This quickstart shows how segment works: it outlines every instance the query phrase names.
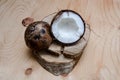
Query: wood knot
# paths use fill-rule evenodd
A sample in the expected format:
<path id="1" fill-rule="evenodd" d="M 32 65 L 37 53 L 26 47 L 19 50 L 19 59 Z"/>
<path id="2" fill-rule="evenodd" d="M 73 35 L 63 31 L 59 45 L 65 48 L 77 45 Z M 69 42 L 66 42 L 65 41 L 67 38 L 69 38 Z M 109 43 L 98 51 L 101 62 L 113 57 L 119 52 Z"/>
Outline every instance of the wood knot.
<path id="1" fill-rule="evenodd" d="M 61 74 L 62 77 L 67 77 L 69 75 L 67 74 Z"/>
<path id="2" fill-rule="evenodd" d="M 32 68 L 27 68 L 25 71 L 25 75 L 30 75 L 32 72 Z"/>
<path id="3" fill-rule="evenodd" d="M 34 21 L 34 19 L 30 17 L 28 17 L 22 20 L 23 27 L 24 25 L 26 27 Z"/>
<path id="4" fill-rule="evenodd" d="M 120 26 L 118 26 L 118 30 L 120 30 Z"/>

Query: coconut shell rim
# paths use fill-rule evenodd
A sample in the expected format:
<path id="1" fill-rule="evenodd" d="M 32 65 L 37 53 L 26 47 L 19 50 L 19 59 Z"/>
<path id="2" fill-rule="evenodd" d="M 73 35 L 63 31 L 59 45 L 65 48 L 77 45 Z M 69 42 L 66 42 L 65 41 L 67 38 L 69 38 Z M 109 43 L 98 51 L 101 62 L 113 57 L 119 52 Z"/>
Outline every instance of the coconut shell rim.
<path id="1" fill-rule="evenodd" d="M 77 43 L 83 36 L 85 32 L 85 28 L 86 28 L 84 19 L 80 16 L 80 14 L 72 10 L 64 9 L 66 10 L 62 10 L 57 13 L 53 18 L 50 25 L 51 26 L 50 31 L 50 35 L 56 40 L 54 41 L 62 45 L 67 46 L 73 45 Z M 84 31 L 81 37 L 76 41 L 72 43 L 64 43 L 60 41 L 56 38 L 55 37 L 52 31 L 52 26 L 55 20 L 60 17 L 60 15 L 64 12 L 70 12 L 74 13 L 80 17 L 83 22 L 84 27 Z"/>

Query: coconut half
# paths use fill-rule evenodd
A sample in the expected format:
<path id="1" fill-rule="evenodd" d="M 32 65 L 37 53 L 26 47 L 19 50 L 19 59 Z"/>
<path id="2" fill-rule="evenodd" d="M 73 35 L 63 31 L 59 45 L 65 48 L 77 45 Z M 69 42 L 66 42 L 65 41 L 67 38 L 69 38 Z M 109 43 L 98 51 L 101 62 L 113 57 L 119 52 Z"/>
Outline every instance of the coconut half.
<path id="1" fill-rule="evenodd" d="M 83 35 L 85 31 L 85 25 L 83 20 L 81 16 L 77 13 L 71 10 L 63 10 L 61 11 L 55 15 L 55 16 L 52 21 L 51 26 L 51 30 L 52 34 L 56 40 L 63 44 L 71 44 L 77 42 Z"/>

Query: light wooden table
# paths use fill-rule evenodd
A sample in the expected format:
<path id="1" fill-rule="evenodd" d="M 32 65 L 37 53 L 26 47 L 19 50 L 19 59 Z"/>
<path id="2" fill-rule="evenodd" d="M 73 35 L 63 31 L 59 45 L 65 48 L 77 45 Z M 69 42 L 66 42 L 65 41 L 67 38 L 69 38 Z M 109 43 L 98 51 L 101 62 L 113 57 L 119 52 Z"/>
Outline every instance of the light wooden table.
<path id="1" fill-rule="evenodd" d="M 120 80 L 120 0 L 0 0 L 0 80 Z M 22 26 L 21 22 L 23 18 L 28 17 L 28 16 L 32 17 L 36 20 L 40 20 L 45 17 L 45 16 L 58 11 L 62 9 L 69 9 L 77 11 L 90 26 L 92 30 L 88 44 L 84 51 L 82 56 L 79 62 L 72 72 L 66 77 L 59 76 L 55 76 L 43 69 L 30 54 L 30 50 L 26 47 L 24 40 L 24 32 L 26 28 Z"/>

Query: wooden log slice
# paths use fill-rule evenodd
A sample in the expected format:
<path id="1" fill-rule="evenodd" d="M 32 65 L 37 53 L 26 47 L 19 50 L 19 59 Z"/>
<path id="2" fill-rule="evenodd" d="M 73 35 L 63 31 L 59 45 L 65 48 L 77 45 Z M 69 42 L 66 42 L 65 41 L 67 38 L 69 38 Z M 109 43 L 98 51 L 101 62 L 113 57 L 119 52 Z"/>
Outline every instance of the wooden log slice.
<path id="1" fill-rule="evenodd" d="M 40 52 L 34 51 L 33 54 L 34 52 L 34 56 L 42 67 L 54 75 L 58 76 L 59 75 L 66 75 L 71 72 L 77 63 L 79 59 L 80 58 L 73 59 L 67 58 L 62 55 L 62 54 L 58 56 L 55 56 L 50 54 L 46 51 L 42 51 Z"/>

